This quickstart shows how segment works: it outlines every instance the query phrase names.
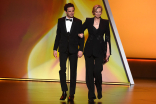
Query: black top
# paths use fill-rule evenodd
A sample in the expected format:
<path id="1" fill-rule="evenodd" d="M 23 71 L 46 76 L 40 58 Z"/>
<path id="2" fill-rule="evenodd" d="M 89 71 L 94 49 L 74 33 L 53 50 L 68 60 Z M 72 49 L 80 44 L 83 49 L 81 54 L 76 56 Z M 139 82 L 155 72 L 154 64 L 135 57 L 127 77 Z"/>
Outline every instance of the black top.
<path id="1" fill-rule="evenodd" d="M 95 36 L 97 32 L 97 31 L 99 28 L 97 30 L 93 25 L 93 29 Z"/>
<path id="2" fill-rule="evenodd" d="M 94 44 L 98 41 L 97 40 L 96 38 L 93 38 L 93 42 L 94 40 L 93 45 L 93 46 L 92 50 L 93 48 L 92 53 L 94 55 L 93 53 L 95 53 L 94 50 L 96 46 L 96 44 Z M 99 27 L 97 30 L 93 25 L 93 33 L 96 37 Z M 95 51 L 96 51 L 96 50 L 95 49 Z"/>

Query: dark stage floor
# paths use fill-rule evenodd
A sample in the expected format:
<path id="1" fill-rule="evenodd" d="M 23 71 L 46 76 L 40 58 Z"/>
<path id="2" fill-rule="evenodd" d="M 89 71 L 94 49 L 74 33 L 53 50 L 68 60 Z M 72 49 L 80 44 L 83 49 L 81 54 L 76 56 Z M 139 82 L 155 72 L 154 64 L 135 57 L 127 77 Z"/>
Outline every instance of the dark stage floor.
<path id="1" fill-rule="evenodd" d="M 4 80 L 0 80 L 0 104 L 68 104 L 67 100 L 63 101 L 59 100 L 60 97 L 62 92 L 61 93 L 60 83 L 58 82 L 45 82 L 25 81 L 20 81 Z M 156 80 L 143 80 L 137 79 L 133 81 L 135 81 L 135 85 L 134 86 L 122 85 L 103 85 L 103 98 L 99 100 L 97 99 L 95 100 L 95 104 L 156 104 Z M 77 83 L 76 92 L 75 97 L 74 104 L 88 104 L 87 93 L 88 91 L 86 85 L 87 84 Z"/>

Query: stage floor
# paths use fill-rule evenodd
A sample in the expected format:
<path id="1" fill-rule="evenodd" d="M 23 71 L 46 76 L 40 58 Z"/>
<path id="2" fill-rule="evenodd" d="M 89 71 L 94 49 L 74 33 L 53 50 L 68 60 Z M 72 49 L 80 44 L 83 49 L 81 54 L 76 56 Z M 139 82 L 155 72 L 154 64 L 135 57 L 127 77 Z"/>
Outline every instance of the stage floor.
<path id="1" fill-rule="evenodd" d="M 67 99 L 64 101 L 60 101 L 59 99 L 62 93 L 61 90 L 60 83 L 58 82 L 46 82 L 26 81 L 20 81 L 4 80 L 0 80 L 0 104 L 68 104 Z M 102 85 L 103 91 L 102 90 L 103 98 L 99 100 L 100 99 L 95 99 L 95 104 L 156 104 L 156 80 L 143 80 L 137 79 L 133 81 L 135 81 L 135 85 L 134 86 L 122 85 Z M 86 84 L 78 83 L 77 82 L 75 98 L 73 103 L 71 104 L 88 104 L 88 100 L 87 96 L 88 94 L 88 90 L 86 86 Z"/>

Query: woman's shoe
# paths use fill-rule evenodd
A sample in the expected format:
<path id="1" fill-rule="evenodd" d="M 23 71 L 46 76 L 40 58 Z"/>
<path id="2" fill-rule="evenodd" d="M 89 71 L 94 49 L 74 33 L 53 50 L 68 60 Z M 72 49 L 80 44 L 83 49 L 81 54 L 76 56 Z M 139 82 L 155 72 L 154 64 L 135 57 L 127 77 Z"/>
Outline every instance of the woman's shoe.
<path id="1" fill-rule="evenodd" d="M 102 93 L 98 93 L 98 99 L 101 99 L 102 97 Z"/>
<path id="2" fill-rule="evenodd" d="M 87 101 L 90 103 L 94 103 L 94 99 L 92 98 L 91 98 Z"/>

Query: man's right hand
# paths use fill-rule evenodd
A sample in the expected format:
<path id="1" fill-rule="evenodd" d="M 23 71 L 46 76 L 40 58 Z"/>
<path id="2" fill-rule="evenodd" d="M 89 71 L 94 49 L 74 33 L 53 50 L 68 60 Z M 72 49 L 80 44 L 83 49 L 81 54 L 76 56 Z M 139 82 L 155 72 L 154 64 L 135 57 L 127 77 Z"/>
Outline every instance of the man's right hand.
<path id="1" fill-rule="evenodd" d="M 55 49 L 53 52 L 54 57 L 57 58 L 57 51 Z"/>
<path id="2" fill-rule="evenodd" d="M 77 35 L 81 38 L 83 38 L 84 34 L 82 33 L 81 33 Z"/>

